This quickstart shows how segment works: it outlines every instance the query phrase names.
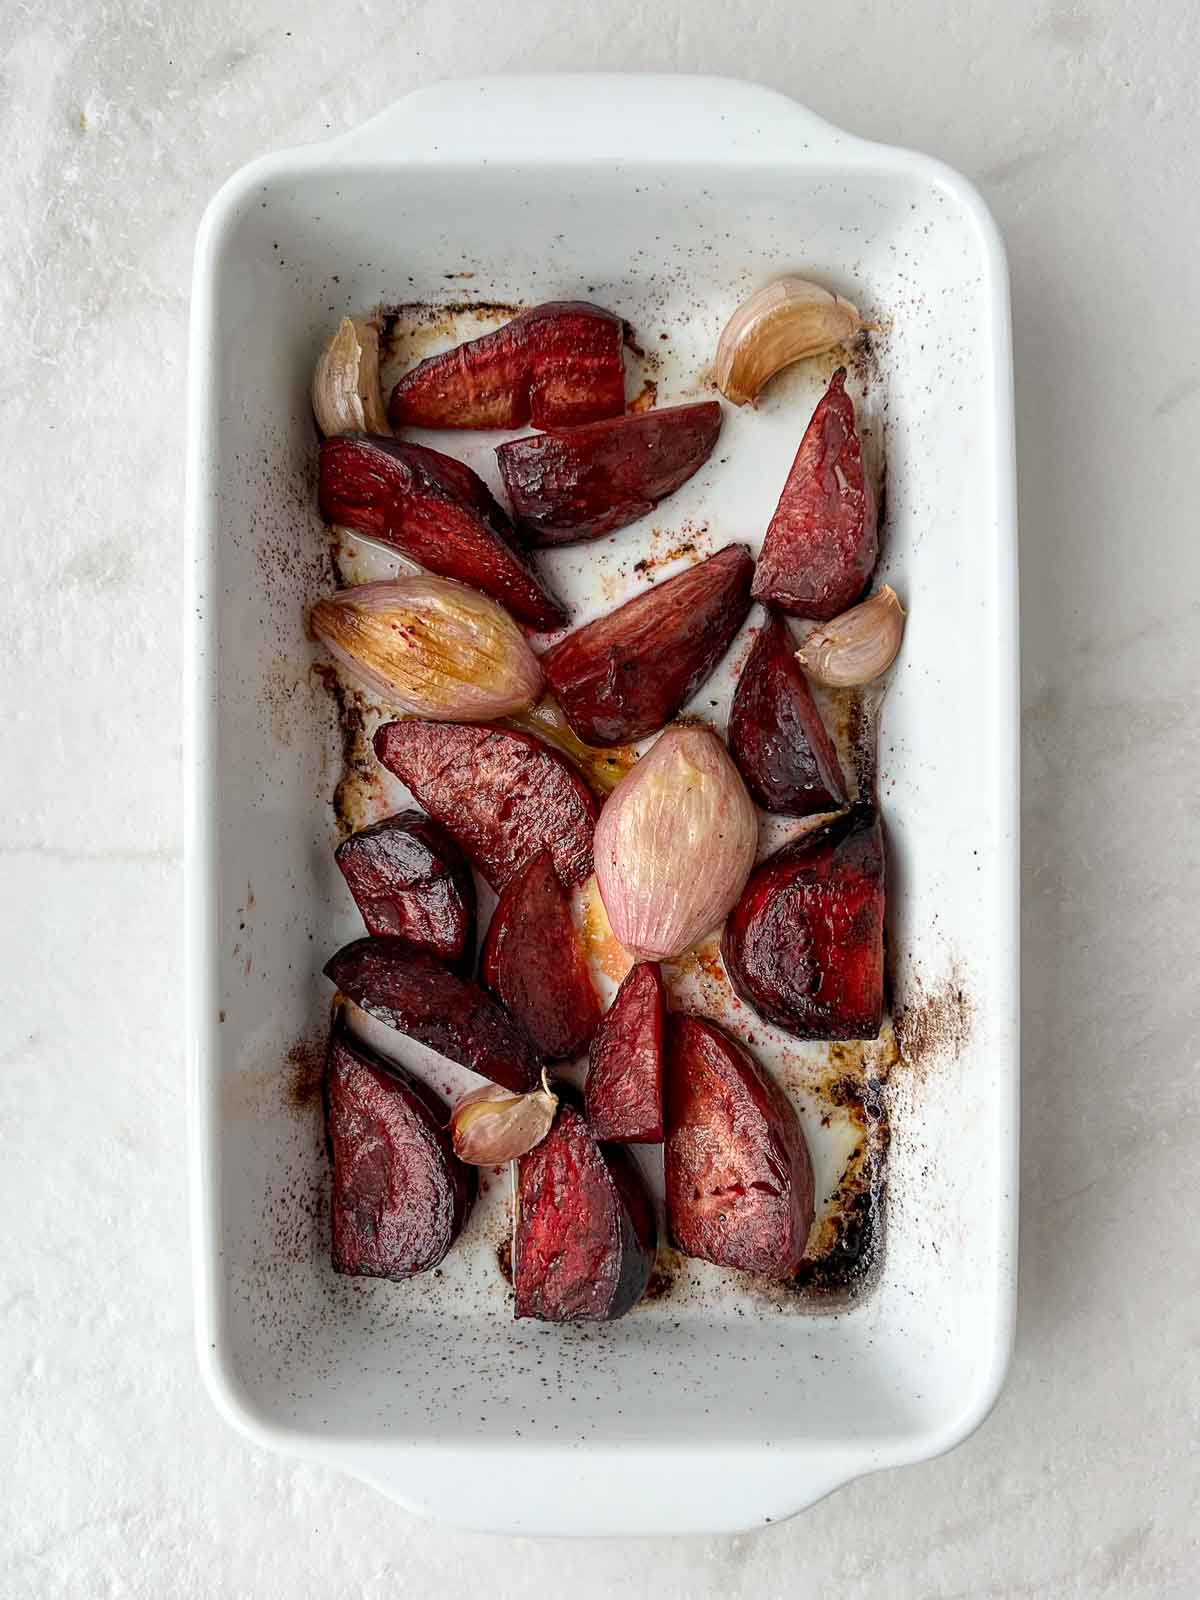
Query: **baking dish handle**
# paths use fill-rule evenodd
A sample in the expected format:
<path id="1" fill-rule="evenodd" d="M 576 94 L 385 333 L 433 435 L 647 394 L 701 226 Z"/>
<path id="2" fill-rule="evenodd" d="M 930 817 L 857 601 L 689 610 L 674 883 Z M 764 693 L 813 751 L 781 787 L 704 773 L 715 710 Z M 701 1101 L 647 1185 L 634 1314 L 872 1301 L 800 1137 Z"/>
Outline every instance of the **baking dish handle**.
<path id="1" fill-rule="evenodd" d="M 734 79 L 680 75 L 568 74 L 452 80 L 432 85 L 404 97 L 365 124 L 318 148 L 333 161 L 350 156 L 355 164 L 423 160 L 583 162 L 696 161 L 714 158 L 760 161 L 804 150 L 816 156 L 835 153 L 842 164 L 871 146 L 829 124 L 793 100 L 761 86 Z"/>

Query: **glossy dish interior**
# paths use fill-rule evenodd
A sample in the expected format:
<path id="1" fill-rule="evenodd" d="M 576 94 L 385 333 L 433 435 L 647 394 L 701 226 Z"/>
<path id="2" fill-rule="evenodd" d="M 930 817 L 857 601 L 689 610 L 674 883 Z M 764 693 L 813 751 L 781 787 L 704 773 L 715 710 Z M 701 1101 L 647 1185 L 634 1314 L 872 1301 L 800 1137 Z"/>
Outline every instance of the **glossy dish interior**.
<path id="1" fill-rule="evenodd" d="M 778 98 L 738 85 L 691 85 L 669 116 L 676 80 L 585 80 L 547 92 L 545 116 L 591 115 L 624 92 L 674 125 L 665 157 L 630 137 L 612 159 L 595 160 L 533 128 L 495 135 L 488 162 L 469 158 L 529 91 L 457 84 L 405 103 L 358 145 L 274 159 L 238 177 L 210 210 L 198 253 L 193 355 L 190 502 L 189 875 L 190 1051 L 200 1350 L 217 1402 L 258 1439 L 356 1471 L 407 1504 L 466 1524 L 512 1531 L 600 1532 L 737 1528 L 789 1514 L 856 1473 L 946 1449 L 983 1416 L 1002 1379 L 1011 1327 L 1015 1206 L 1015 763 L 1012 478 L 1006 283 L 991 224 L 967 187 L 931 162 L 845 139 Z M 739 298 L 783 269 L 819 277 L 884 325 L 859 392 L 887 458 L 881 582 L 891 582 L 909 608 L 908 630 L 883 713 L 879 785 L 889 847 L 889 936 L 895 1009 L 909 1020 L 888 1090 L 890 1141 L 886 1239 L 869 1292 L 835 1305 L 789 1304 L 708 1268 L 613 1326 L 570 1328 L 513 1322 L 498 1258 L 506 1197 L 501 1180 L 439 1272 L 403 1285 L 339 1278 L 330 1269 L 319 1071 L 330 994 L 320 968 L 360 927 L 331 855 L 338 836 L 331 799 L 349 761 L 350 797 L 369 795 L 377 775 L 358 769 L 353 714 L 339 725 L 303 622 L 306 605 L 331 587 L 327 535 L 315 511 L 315 434 L 306 396 L 314 357 L 338 315 L 404 302 L 466 305 L 456 319 L 411 317 L 429 349 L 450 339 L 479 304 L 584 296 L 625 315 L 654 359 L 660 405 L 705 397 L 716 335 Z M 829 365 L 809 364 L 778 381 L 755 414 L 730 409 L 712 463 L 653 515 L 594 546 L 542 552 L 538 561 L 582 621 L 645 587 L 635 563 L 649 553 L 661 578 L 734 538 L 757 546 Z M 472 1081 L 407 1041 L 378 1040 L 444 1090 Z M 496 482 L 492 436 L 466 435 L 447 446 Z M 719 101 L 744 142 L 687 137 Z M 715 681 L 726 701 L 746 633 Z"/>

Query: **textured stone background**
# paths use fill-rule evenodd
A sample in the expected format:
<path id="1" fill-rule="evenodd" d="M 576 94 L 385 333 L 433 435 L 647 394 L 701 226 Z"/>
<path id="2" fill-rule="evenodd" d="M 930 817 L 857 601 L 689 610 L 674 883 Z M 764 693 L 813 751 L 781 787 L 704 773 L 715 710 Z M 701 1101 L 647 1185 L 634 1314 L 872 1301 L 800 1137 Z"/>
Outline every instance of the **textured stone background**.
<path id="1" fill-rule="evenodd" d="M 81 0 L 37 5 L 0 0 L 0 517 L 8 562 L 0 597 L 3 739 L 0 1239 L 0 1591 L 6 1596 L 574 1596 L 1109 1597 L 1186 1597 L 1197 1593 L 1198 1253 L 1191 1175 L 1199 1154 L 1195 1037 L 1197 916 L 1196 523 L 1200 363 L 1196 85 L 1200 13 L 1186 0 L 1158 4 L 847 0 L 823 8 L 768 0 L 668 0 L 484 6 L 457 0 L 287 6 L 276 0 Z M 1015 308 L 1024 606 L 1026 1050 L 1021 1329 L 1010 1384 L 991 1421 L 950 1459 L 857 1483 L 793 1523 L 735 1540 L 586 1544 L 503 1542 L 419 1524 L 357 1484 L 256 1452 L 223 1426 L 202 1391 L 192 1357 L 180 1032 L 180 551 L 185 343 L 191 241 L 205 200 L 248 157 L 353 126 L 414 85 L 454 73 L 587 67 L 729 72 L 779 87 L 854 132 L 931 151 L 972 176 L 995 210 L 1010 248 Z"/>

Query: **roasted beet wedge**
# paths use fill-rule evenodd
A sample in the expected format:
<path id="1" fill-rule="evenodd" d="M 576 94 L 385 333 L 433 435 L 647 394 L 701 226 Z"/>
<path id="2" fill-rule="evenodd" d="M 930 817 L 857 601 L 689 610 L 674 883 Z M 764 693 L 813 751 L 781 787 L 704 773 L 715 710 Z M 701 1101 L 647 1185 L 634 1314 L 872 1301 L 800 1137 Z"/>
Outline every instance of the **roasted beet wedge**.
<path id="1" fill-rule="evenodd" d="M 341 1273 L 405 1280 L 441 1262 L 462 1228 L 476 1195 L 476 1173 L 454 1155 L 446 1128 L 450 1109 L 430 1090 L 397 1065 L 388 1062 L 352 1037 L 339 1015 L 331 1032 L 324 1082 L 327 1135 L 333 1170 L 331 1205 L 333 1267 Z"/>
<path id="2" fill-rule="evenodd" d="M 350 836 L 334 851 L 336 860 L 371 936 L 397 936 L 457 969 L 470 971 L 475 955 L 476 891 L 469 862 L 447 830 L 420 811 L 410 810 L 389 817 Z"/>
<path id="3" fill-rule="evenodd" d="M 669 1022 L 666 1073 L 665 1185 L 669 1229 L 676 1244 L 685 1254 L 749 1273 L 782 1280 L 794 1274 L 803 1256 L 814 1213 L 813 1173 L 808 1148 L 795 1110 L 779 1086 L 745 1049 L 707 1019 L 677 1015 Z"/>
<path id="4" fill-rule="evenodd" d="M 399 938 L 361 939 L 342 948 L 323 969 L 339 990 L 379 1021 L 415 1039 L 449 1059 L 515 1092 L 525 1092 L 537 1084 L 541 1065 L 532 1044 L 497 1002 L 472 981 L 458 976 L 429 954 L 415 950 Z"/>
<path id="5" fill-rule="evenodd" d="M 855 602 L 871 575 L 878 555 L 877 510 L 873 489 L 863 467 L 853 402 L 844 390 L 845 368 L 839 368 L 810 420 L 764 540 L 754 580 L 754 597 L 796 616 L 827 621 Z"/>
<path id="6" fill-rule="evenodd" d="M 849 799 L 837 754 L 794 653 L 796 647 L 785 619 L 771 612 L 742 670 L 733 699 L 728 728 L 729 748 L 755 802 L 769 812 L 801 816 L 840 808 Z"/>
<path id="7" fill-rule="evenodd" d="M 375 734 L 374 749 L 379 761 L 405 783 L 423 807 L 448 829 L 492 886 L 500 891 L 516 871 L 545 849 L 549 851 L 562 884 L 580 883 L 592 872 L 592 840 L 598 805 L 584 781 L 565 758 L 534 737 L 496 724 L 461 725 L 411 719 L 382 725 Z"/>
<path id="8" fill-rule="evenodd" d="M 401 550 L 432 572 L 461 581 L 498 600 L 522 623 L 545 630 L 562 626 L 570 615 L 523 558 L 508 519 L 483 482 L 464 464 L 431 449 L 397 440 L 357 434 L 325 439 L 320 448 L 319 495 L 321 514 L 330 522 L 340 524 Z"/>
<path id="9" fill-rule="evenodd" d="M 722 942 L 722 958 L 734 989 L 763 1016 L 802 1040 L 851 1040 L 877 1037 L 882 1019 L 883 987 L 884 852 L 881 825 L 873 807 L 859 806 L 789 843 L 759 865 L 727 921 Z"/>
<path id="10" fill-rule="evenodd" d="M 543 671 L 571 727 L 580 739 L 595 746 L 631 742 L 653 733 L 671 719 L 712 672 L 735 637 L 749 609 L 753 561 L 746 546 L 733 544 L 569 635 L 540 658 Z"/>
<path id="11" fill-rule="evenodd" d="M 595 538 L 639 519 L 691 477 L 710 455 L 720 430 L 722 415 L 719 402 L 705 402 L 609 419 L 562 431 L 534 434 L 502 444 L 495 452 L 516 519 L 534 545 L 554 545 Z"/>
<path id="12" fill-rule="evenodd" d="M 618 1146 L 598 1145 L 579 1109 L 564 1100 L 549 1135 L 518 1161 L 518 1190 L 513 1246 L 513 1277 L 516 1315 L 551 1322 L 607 1321 L 617 1319 L 634 1306 L 647 1288 L 655 1257 L 658 1236 L 653 1206 L 631 1157 Z"/>
<path id="13" fill-rule="evenodd" d="M 667 998 L 659 964 L 643 963 L 630 969 L 593 1038 L 585 1092 L 587 1118 L 596 1139 L 621 1143 L 657 1143 L 663 1139 L 663 1038 Z"/>
<path id="14" fill-rule="evenodd" d="M 557 1060 L 575 1057 L 586 1049 L 600 1019 L 599 1003 L 572 918 L 570 899 L 559 880 L 548 850 L 534 857 L 510 879 L 498 898 L 481 954 L 480 978 L 520 1023 L 542 1056 Z"/>
<path id="15" fill-rule="evenodd" d="M 550 302 L 520 315 L 500 329 L 420 362 L 395 385 L 388 408 L 392 427 L 459 428 L 512 428 L 530 423 L 539 428 L 568 426 L 619 415 L 624 411 L 623 324 L 619 317 L 585 302 Z"/>

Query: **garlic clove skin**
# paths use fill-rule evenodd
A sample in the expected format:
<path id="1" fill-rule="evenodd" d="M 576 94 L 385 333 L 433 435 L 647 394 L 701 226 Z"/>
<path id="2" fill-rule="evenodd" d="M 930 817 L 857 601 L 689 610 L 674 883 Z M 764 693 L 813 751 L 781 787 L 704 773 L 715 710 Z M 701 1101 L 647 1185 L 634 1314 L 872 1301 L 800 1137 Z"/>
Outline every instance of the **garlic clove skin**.
<path id="1" fill-rule="evenodd" d="M 450 1129 L 454 1152 L 463 1162 L 480 1167 L 500 1165 L 524 1155 L 544 1139 L 553 1122 L 558 1102 L 543 1071 L 541 1089 L 517 1096 L 495 1084 L 488 1084 L 460 1098 L 451 1115 Z"/>
<path id="2" fill-rule="evenodd" d="M 719 390 L 736 406 L 754 402 L 770 379 L 786 367 L 802 359 L 826 353 L 854 337 L 865 326 L 855 305 L 816 284 L 797 277 L 785 277 L 764 286 L 737 308 L 719 337 L 715 362 L 715 377 Z"/>
<path id="3" fill-rule="evenodd" d="M 796 658 L 804 671 L 821 683 L 830 687 L 849 687 L 865 685 L 878 677 L 892 665 L 901 647 L 906 615 L 897 595 L 889 586 L 885 586 L 870 598 L 815 629 L 796 652 Z"/>
<path id="4" fill-rule="evenodd" d="M 396 709 L 441 722 L 482 722 L 526 710 L 543 691 L 541 667 L 516 623 L 496 602 L 459 582 L 427 574 L 358 586 L 316 603 L 310 613 L 312 628 L 325 647 L 358 683 Z"/>
<path id="5" fill-rule="evenodd" d="M 740 896 L 755 860 L 758 836 L 757 814 L 744 782 L 717 736 L 704 727 L 673 725 L 619 783 L 601 810 L 594 838 L 595 869 L 599 891 L 615 937 L 636 960 L 675 959 L 721 922 Z"/>
<path id="6" fill-rule="evenodd" d="M 345 317 L 317 361 L 311 391 L 313 409 L 320 430 L 327 437 L 353 432 L 390 435 L 380 386 L 378 329 L 374 324 Z"/>

